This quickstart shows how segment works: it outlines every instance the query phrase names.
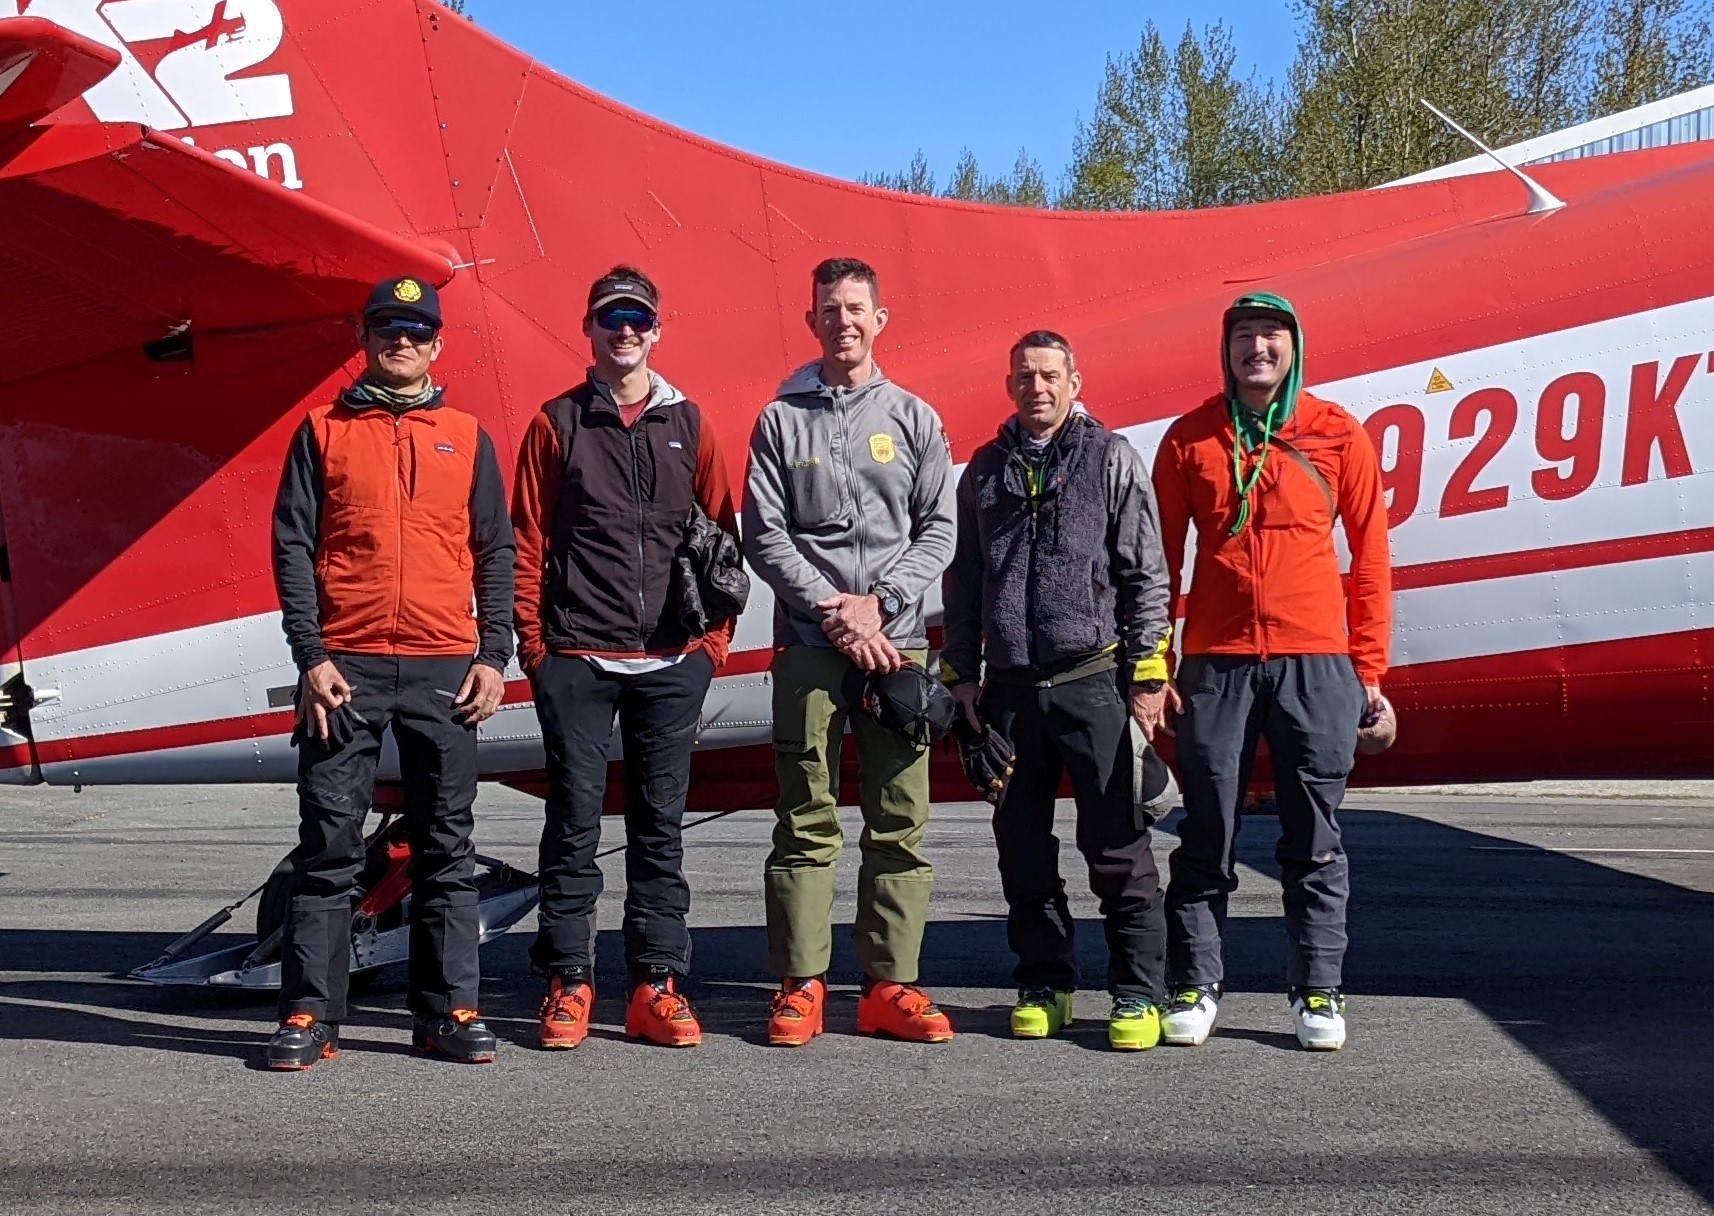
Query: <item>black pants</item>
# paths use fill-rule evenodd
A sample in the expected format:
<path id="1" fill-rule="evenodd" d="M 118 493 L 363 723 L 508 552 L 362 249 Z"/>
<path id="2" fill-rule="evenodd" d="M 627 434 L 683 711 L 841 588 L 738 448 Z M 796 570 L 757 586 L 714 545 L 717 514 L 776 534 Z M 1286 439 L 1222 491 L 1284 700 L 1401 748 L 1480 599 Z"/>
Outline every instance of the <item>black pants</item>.
<path id="1" fill-rule="evenodd" d="M 408 1003 L 412 1012 L 425 1017 L 478 1006 L 480 928 L 472 833 L 478 769 L 476 731 L 453 718 L 452 702 L 472 663 L 469 658 L 400 658 L 336 654 L 333 660 L 352 688 L 354 709 L 369 723 L 341 750 L 308 738 L 299 752 L 300 833 L 295 859 L 295 886 L 282 942 L 281 1017 L 303 1012 L 334 1023 L 346 1016 L 353 888 L 364 861 L 363 822 L 372 804 L 376 764 L 382 748 L 382 732 L 390 723 L 399 752 L 411 878 Z"/>
<path id="2" fill-rule="evenodd" d="M 1180 828 L 1181 846 L 1171 855 L 1167 898 L 1170 965 L 1176 984 L 1203 985 L 1223 980 L 1221 942 L 1230 893 L 1237 888 L 1235 857 L 1241 808 L 1259 738 L 1266 736 L 1272 761 L 1281 832 L 1275 855 L 1280 866 L 1288 948 L 1287 987 L 1340 987 L 1347 940 L 1348 865 L 1336 817 L 1353 761 L 1365 696 L 1347 655 L 1280 656 L 1265 662 L 1248 656 L 1187 655 L 1179 667 L 1178 686 L 1186 706 L 1177 726 L 1177 753 L 1186 813 Z"/>
<path id="3" fill-rule="evenodd" d="M 1008 941 L 1019 960 L 1014 976 L 1021 988 L 1075 989 L 1078 980 L 1073 921 L 1058 866 L 1058 842 L 1053 833 L 1054 810 L 1062 774 L 1069 772 L 1077 810 L 1076 845 L 1087 861 L 1091 891 L 1098 897 L 1109 953 L 1108 988 L 1117 997 L 1162 998 L 1165 930 L 1158 872 L 1151 850 L 1151 833 L 1134 818 L 1129 712 L 1116 672 L 1109 671 L 1048 688 L 990 682 L 983 695 L 983 716 L 1012 741 L 1017 752 L 1016 770 L 993 816 L 1003 891 L 1008 904 Z"/>
<path id="4" fill-rule="evenodd" d="M 617 713 L 625 759 L 626 895 L 623 926 L 626 960 L 632 971 L 663 964 L 683 976 L 690 968 L 690 943 L 686 922 L 691 894 L 682 869 L 682 819 L 689 786 L 690 761 L 713 668 L 708 654 L 700 649 L 673 666 L 641 674 L 608 673 L 584 659 L 549 655 L 534 677 L 535 705 L 542 724 L 549 790 L 540 853 L 541 896 L 538 934 L 529 954 L 537 971 L 559 975 L 593 966 L 594 914 L 604 879 L 596 860 L 608 767 L 608 747 Z"/>

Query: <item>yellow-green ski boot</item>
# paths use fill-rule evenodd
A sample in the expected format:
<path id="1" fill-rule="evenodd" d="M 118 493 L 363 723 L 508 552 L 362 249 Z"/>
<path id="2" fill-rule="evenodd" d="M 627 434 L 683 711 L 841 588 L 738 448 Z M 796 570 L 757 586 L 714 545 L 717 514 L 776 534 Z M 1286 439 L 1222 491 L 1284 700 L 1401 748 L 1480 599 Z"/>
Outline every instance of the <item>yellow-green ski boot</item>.
<path id="1" fill-rule="evenodd" d="M 1013 1038 L 1038 1039 L 1051 1037 L 1073 1022 L 1073 993 L 1056 991 L 1046 987 L 1023 990 L 1011 1014 L 1010 1023 Z"/>
<path id="2" fill-rule="evenodd" d="M 1142 998 L 1115 998 L 1109 1026 L 1109 1042 L 1116 1051 L 1139 1051 L 1153 1048 L 1161 1042 L 1161 1021 L 1159 1009 L 1153 1002 Z"/>

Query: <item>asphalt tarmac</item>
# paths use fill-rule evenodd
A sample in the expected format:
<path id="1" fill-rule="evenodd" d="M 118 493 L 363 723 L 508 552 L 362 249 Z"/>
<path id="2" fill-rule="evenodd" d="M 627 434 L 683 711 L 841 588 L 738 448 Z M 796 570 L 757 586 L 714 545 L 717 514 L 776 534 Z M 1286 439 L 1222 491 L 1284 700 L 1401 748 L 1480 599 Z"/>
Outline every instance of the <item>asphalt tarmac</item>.
<path id="1" fill-rule="evenodd" d="M 597 1032 L 579 1051 L 549 1055 L 531 1048 L 537 988 L 523 954 L 534 917 L 484 950 L 485 1015 L 504 1040 L 496 1065 L 458 1066 L 410 1056 L 401 977 L 391 971 L 359 997 L 340 1058 L 301 1075 L 258 1070 L 271 1003 L 201 991 L 161 991 L 119 977 L 263 877 L 295 838 L 293 796 L 281 787 L 0 792 L 0 1212 L 109 1213 L 919 1213 L 1501 1213 L 1708 1212 L 1714 1200 L 1714 800 L 1356 795 L 1344 819 L 1353 867 L 1350 1045 L 1333 1056 L 1297 1051 L 1281 989 L 1284 955 L 1271 819 L 1248 818 L 1227 949 L 1230 994 L 1210 1045 L 1118 1056 L 1106 1049 L 1103 944 L 1090 897 L 1076 896 L 1085 979 L 1076 1028 L 1058 1041 L 1019 1043 L 1006 1038 L 1010 961 L 984 806 L 938 807 L 928 843 L 939 872 L 924 978 L 960 1031 L 950 1045 L 902 1045 L 854 1036 L 855 971 L 848 943 L 856 849 L 843 863 L 831 1032 L 804 1050 L 767 1048 L 759 880 L 771 815 L 747 812 L 695 830 L 688 840 L 697 976 L 692 992 L 709 1034 L 702 1049 L 674 1051 L 624 1042 L 617 925 L 622 867 L 613 857 L 602 912 Z M 481 850 L 532 869 L 540 806 L 519 794 L 484 790 L 479 829 Z M 1084 875 L 1068 842 L 1061 861 L 1075 893 Z M 1170 818 L 1156 845 L 1163 862 L 1174 843 Z"/>

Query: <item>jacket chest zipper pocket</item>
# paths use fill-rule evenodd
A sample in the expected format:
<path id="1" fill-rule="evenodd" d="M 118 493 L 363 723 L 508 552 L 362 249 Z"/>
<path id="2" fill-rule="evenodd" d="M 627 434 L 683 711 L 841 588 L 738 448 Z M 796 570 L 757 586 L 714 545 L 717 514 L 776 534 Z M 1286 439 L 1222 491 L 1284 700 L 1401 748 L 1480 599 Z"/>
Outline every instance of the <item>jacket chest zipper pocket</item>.
<path id="1" fill-rule="evenodd" d="M 842 520 L 847 515 L 844 479 L 837 475 L 832 457 L 816 455 L 788 463 L 786 474 L 786 484 L 793 521 L 801 525 L 814 527 Z"/>

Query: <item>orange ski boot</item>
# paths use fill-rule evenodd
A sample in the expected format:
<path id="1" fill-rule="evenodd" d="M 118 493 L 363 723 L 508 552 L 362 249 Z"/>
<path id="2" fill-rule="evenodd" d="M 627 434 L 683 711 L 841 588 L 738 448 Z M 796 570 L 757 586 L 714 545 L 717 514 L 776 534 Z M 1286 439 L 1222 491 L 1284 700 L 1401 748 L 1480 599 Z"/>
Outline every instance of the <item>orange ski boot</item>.
<path id="1" fill-rule="evenodd" d="M 948 1041 L 955 1036 L 949 1020 L 924 991 L 914 985 L 874 980 L 858 1002 L 857 1029 L 860 1034 L 886 1036 L 906 1041 L 932 1043 Z"/>
<path id="2" fill-rule="evenodd" d="M 787 976 L 772 1001 L 767 1037 L 772 1045 L 797 1047 L 806 1045 L 823 1031 L 826 985 L 822 978 L 795 979 Z"/>
<path id="3" fill-rule="evenodd" d="M 700 1045 L 702 1040 L 701 1028 L 688 1000 L 677 991 L 677 977 L 662 967 L 658 972 L 651 968 L 650 977 L 633 988 L 624 1030 L 628 1038 L 642 1039 L 668 1047 L 692 1047 Z"/>
<path id="4" fill-rule="evenodd" d="M 539 1042 L 546 1050 L 565 1050 L 575 1048 L 585 1040 L 588 1034 L 594 996 L 593 987 L 584 979 L 555 976 L 550 979 L 549 988 L 539 1010 Z"/>

